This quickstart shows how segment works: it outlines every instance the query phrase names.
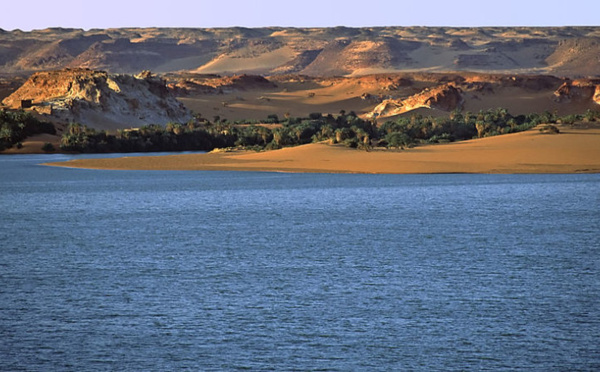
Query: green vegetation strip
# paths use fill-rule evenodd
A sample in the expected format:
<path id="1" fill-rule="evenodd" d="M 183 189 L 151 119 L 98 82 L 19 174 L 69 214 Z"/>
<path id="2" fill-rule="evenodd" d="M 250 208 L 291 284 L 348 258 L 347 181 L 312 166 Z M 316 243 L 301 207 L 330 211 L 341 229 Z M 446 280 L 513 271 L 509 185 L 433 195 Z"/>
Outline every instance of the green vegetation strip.
<path id="1" fill-rule="evenodd" d="M 232 123 L 218 117 L 211 121 L 198 117 L 186 124 L 149 125 L 137 129 L 119 130 L 114 134 L 95 130 L 79 124 L 71 124 L 62 137 L 61 148 L 66 151 L 89 152 L 205 151 L 210 151 L 216 148 L 236 147 L 260 151 L 324 141 L 334 144 L 340 143 L 352 148 L 368 150 L 373 147 L 404 148 L 418 144 L 450 142 L 524 131 L 541 124 L 556 123 L 571 124 L 579 120 L 592 121 L 600 120 L 600 112 L 590 110 L 583 115 L 570 115 L 562 118 L 548 112 L 514 116 L 500 108 L 476 113 L 454 111 L 448 117 L 437 117 L 414 115 L 387 122 L 379 126 L 374 122 L 359 118 L 354 112 L 346 113 L 342 110 L 337 116 L 314 113 L 305 118 L 291 117 L 280 121 L 276 115 L 270 115 L 262 124 L 271 124 L 270 128 L 259 124 L 255 121 L 239 121 Z"/>
<path id="2" fill-rule="evenodd" d="M 281 120 L 275 115 L 271 115 L 264 121 L 238 121 L 233 124 L 216 116 L 212 122 L 197 115 L 194 119 L 186 124 L 170 123 L 165 126 L 149 125 L 134 129 L 123 129 L 111 134 L 105 131 L 99 131 L 77 123 L 70 124 L 62 135 L 60 147 L 64 151 L 95 153 L 124 152 L 191 151 L 210 151 L 216 148 L 238 147 L 258 151 L 276 149 L 315 142 L 327 141 L 332 144 L 339 143 L 352 148 L 368 150 L 374 147 L 405 148 L 420 144 L 450 142 L 524 131 L 541 124 L 572 124 L 577 121 L 596 121 L 600 119 L 600 112 L 588 110 L 585 114 L 560 117 L 549 112 L 513 116 L 507 110 L 500 108 L 475 113 L 454 111 L 448 117 L 437 117 L 417 115 L 403 116 L 394 121 L 388 121 L 378 126 L 375 122 L 359 118 L 354 112 L 347 113 L 341 110 L 338 116 L 313 113 L 306 117 L 291 117 Z M 40 133 L 57 133 L 51 123 L 40 121 L 27 112 L 1 110 L 0 115 L 0 151 L 21 143 L 26 137 Z"/>

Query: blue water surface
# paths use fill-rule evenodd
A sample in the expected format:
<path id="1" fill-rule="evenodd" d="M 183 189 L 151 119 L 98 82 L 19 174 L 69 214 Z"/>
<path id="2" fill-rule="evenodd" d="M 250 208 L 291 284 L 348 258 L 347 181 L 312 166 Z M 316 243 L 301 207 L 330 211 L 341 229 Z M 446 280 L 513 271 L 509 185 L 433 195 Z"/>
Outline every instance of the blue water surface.
<path id="1" fill-rule="evenodd" d="M 379 175 L 289 174 L 250 172 L 109 171 L 56 168 L 37 165 L 47 161 L 70 159 L 71 155 L 17 155 L 0 157 L 0 371 L 90 370 L 442 370 L 600 370 L 600 175 Z"/>

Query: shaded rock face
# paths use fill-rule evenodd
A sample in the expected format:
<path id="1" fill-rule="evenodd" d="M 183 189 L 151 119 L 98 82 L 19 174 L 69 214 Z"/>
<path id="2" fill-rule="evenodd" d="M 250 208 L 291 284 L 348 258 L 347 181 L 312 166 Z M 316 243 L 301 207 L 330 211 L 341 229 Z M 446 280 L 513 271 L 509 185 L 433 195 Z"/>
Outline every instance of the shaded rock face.
<path id="1" fill-rule="evenodd" d="M 479 74 L 467 77 L 464 81 L 466 83 L 478 83 L 482 82 L 505 87 L 517 87 L 535 91 L 550 89 L 554 89 L 558 86 L 565 80 L 554 76 L 544 75 L 498 75 Z"/>
<path id="2" fill-rule="evenodd" d="M 451 111 L 457 108 L 462 103 L 463 99 L 460 90 L 452 85 L 448 85 L 431 91 L 431 95 L 427 94 L 424 95 L 425 99 L 424 104 L 425 107 L 431 107 L 439 109 L 446 111 Z M 417 104 L 419 104 L 419 98 L 417 98 Z"/>
<path id="3" fill-rule="evenodd" d="M 35 73 L 16 91 L 4 100 L 3 104 L 12 108 L 19 108 L 23 100 L 32 100 L 35 107 L 50 107 L 50 110 L 37 110 L 49 113 L 50 119 L 66 122 L 77 122 L 101 129 L 120 127 L 126 128 L 149 124 L 165 124 L 169 122 L 186 122 L 190 117 L 190 113 L 170 92 L 162 79 L 147 72 L 134 76 L 109 74 L 103 71 L 96 71 L 84 69 L 67 69 L 63 70 Z"/>
<path id="4" fill-rule="evenodd" d="M 240 75 L 226 76 L 195 74 L 184 74 L 178 75 L 172 75 L 165 76 L 168 82 L 167 87 L 179 96 L 185 96 L 191 94 L 227 94 L 241 91 L 262 90 L 268 90 L 276 88 L 276 84 L 261 76 L 244 74 Z"/>
<path id="5" fill-rule="evenodd" d="M 565 81 L 554 93 L 557 102 L 583 101 L 592 101 L 600 105 L 600 81 L 590 80 L 576 80 L 574 81 Z"/>
<path id="6" fill-rule="evenodd" d="M 220 88 L 227 87 L 233 89 L 241 90 L 264 89 L 276 88 L 276 85 L 265 78 L 261 76 L 256 75 L 252 75 L 242 74 L 243 75 L 238 75 L 223 77 L 221 79 L 214 82 L 215 86 L 222 87 Z"/>

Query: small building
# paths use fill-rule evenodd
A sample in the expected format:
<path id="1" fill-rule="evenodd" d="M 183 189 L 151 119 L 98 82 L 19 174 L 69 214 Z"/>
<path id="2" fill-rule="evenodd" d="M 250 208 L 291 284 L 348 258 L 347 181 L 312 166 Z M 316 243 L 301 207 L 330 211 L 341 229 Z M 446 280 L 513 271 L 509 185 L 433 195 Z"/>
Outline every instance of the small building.
<path id="1" fill-rule="evenodd" d="M 33 103 L 31 99 L 26 99 L 28 100 L 21 100 L 21 109 L 27 109 L 32 107 L 33 105 Z"/>

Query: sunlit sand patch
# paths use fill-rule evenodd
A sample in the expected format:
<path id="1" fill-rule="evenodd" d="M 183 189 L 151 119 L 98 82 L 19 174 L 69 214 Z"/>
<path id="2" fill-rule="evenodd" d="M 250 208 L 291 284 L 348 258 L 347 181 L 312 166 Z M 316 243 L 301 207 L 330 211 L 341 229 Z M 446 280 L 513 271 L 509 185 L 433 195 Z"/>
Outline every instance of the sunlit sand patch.
<path id="1" fill-rule="evenodd" d="M 541 134 L 538 130 L 447 144 L 423 146 L 403 151 L 378 149 L 368 152 L 320 143 L 312 144 L 272 151 L 260 152 L 241 151 L 149 157 L 106 159 L 89 159 L 49 164 L 47 165 L 100 169 L 141 170 L 211 170 L 308 172 L 331 173 L 393 173 L 397 174 L 418 173 L 574 173 L 579 172 L 600 173 L 600 127 L 577 129 L 562 126 L 560 135 Z"/>

